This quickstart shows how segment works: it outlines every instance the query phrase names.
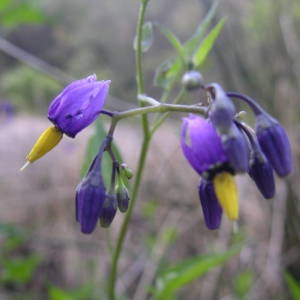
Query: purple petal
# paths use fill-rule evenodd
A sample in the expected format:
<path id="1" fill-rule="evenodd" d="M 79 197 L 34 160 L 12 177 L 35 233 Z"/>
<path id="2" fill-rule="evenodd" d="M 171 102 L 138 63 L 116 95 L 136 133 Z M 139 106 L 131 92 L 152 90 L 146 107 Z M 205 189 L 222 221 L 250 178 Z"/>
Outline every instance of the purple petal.
<path id="1" fill-rule="evenodd" d="M 221 141 L 221 140 L 212 124 L 207 120 L 203 118 L 193 115 L 189 115 L 189 117 L 183 119 L 183 122 L 181 134 L 181 146 L 184 154 L 186 158 L 192 166 L 200 175 L 204 172 L 212 168 L 216 165 L 227 161 Z"/>
<path id="2" fill-rule="evenodd" d="M 199 186 L 199 195 L 203 213 L 205 222 L 208 229 L 212 229 L 211 230 L 219 228 L 220 224 L 221 224 L 222 214 L 222 209 L 217 199 L 212 182 L 206 181 L 201 181 L 201 182 Z"/>
<path id="3" fill-rule="evenodd" d="M 48 109 L 48 118 L 63 132 L 71 137 L 75 137 L 77 133 L 92 123 L 101 111 L 106 99 L 108 93 L 110 81 L 95 81 L 96 77 L 92 76 L 85 79 L 79 80 L 70 84 L 53 100 Z"/>

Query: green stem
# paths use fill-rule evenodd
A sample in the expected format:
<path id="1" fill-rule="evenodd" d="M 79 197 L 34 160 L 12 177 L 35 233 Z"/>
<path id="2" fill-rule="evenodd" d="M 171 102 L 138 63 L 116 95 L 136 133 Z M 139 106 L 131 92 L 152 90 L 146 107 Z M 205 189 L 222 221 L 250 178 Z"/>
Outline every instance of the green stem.
<path id="1" fill-rule="evenodd" d="M 148 119 L 146 114 L 142 114 L 142 121 L 144 136 L 144 138 L 139 158 L 138 167 L 132 191 L 131 199 L 128 210 L 119 233 L 117 241 L 115 250 L 112 256 L 112 264 L 111 271 L 108 284 L 108 296 L 110 300 L 115 300 L 115 290 L 117 275 L 119 258 L 121 253 L 128 228 L 128 225 L 131 218 L 135 202 L 136 201 L 143 172 L 149 145 L 151 137 L 149 133 L 149 124 Z M 136 61 L 136 71 L 137 91 L 137 95 L 144 94 L 144 84 L 142 64 L 142 49 L 143 27 L 146 9 L 149 0 L 141 0 L 141 2 L 138 19 L 137 26 L 137 38 Z M 122 118 L 122 113 L 119 113 L 117 117 L 113 118 L 111 130 L 111 134 L 113 132 L 117 122 Z M 140 101 L 140 106 L 144 106 L 144 103 Z M 130 112 L 129 112 L 129 114 L 136 115 Z M 139 108 L 143 110 L 143 107 Z M 123 115 L 124 118 L 124 112 Z"/>
<path id="2" fill-rule="evenodd" d="M 145 164 L 148 151 L 148 147 L 151 139 L 146 138 L 143 142 L 138 163 L 138 167 L 136 175 L 134 184 L 132 190 L 131 201 L 130 199 L 129 207 L 122 225 L 118 238 L 115 250 L 113 254 L 112 261 L 112 267 L 110 276 L 108 284 L 109 284 L 108 291 L 108 295 L 110 300 L 115 300 L 115 285 L 117 277 L 118 262 L 123 246 L 124 241 L 127 233 L 129 222 L 131 218 L 137 197 L 142 176 Z"/>
<path id="3" fill-rule="evenodd" d="M 187 113 L 206 114 L 207 110 L 206 107 L 204 107 L 197 105 L 190 105 L 172 104 L 162 103 L 157 105 L 144 107 L 136 108 L 121 112 L 114 115 L 113 119 L 117 122 L 122 119 L 127 118 L 138 115 L 144 115 L 150 113 L 159 113 L 178 112 Z"/>

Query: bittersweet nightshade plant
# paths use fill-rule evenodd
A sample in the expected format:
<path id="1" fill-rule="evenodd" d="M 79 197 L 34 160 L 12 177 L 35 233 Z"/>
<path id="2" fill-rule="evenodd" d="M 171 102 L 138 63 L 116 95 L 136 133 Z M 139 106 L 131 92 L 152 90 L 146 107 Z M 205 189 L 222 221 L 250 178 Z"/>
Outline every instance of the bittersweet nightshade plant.
<path id="1" fill-rule="evenodd" d="M 156 81 L 163 90 L 160 100 L 146 94 L 142 60 L 142 53 L 151 46 L 152 36 L 151 23 L 144 27 L 145 14 L 149 0 L 141 0 L 134 46 L 135 51 L 137 96 L 138 107 L 120 112 L 103 111 L 103 109 L 111 81 L 97 81 L 95 74 L 71 83 L 49 104 L 48 117 L 53 124 L 40 137 L 26 158 L 27 162 L 24 167 L 50 151 L 61 139 L 64 133 L 73 138 L 82 130 L 93 122 L 101 112 L 111 118 L 110 127 L 86 175 L 76 189 L 76 219 L 83 233 L 89 234 L 94 231 L 98 223 L 103 227 L 110 226 L 118 210 L 126 213 L 113 250 L 111 269 L 108 280 L 107 295 L 110 300 L 116 300 L 115 290 L 119 258 L 121 253 L 141 182 L 151 138 L 172 111 L 190 114 L 183 119 L 180 141 L 183 153 L 189 163 L 201 178 L 198 188 L 198 192 L 206 226 L 210 229 L 220 228 L 223 212 L 231 220 L 237 220 L 239 212 L 237 189 L 234 176 L 240 173 L 248 173 L 265 199 L 270 198 L 275 194 L 274 169 L 280 177 L 288 175 L 292 168 L 291 149 L 285 131 L 279 122 L 265 112 L 253 99 L 240 93 L 228 92 L 218 83 L 204 84 L 203 76 L 198 70 L 208 54 L 224 22 L 222 19 L 204 39 L 203 35 L 213 14 L 196 31 L 190 40 L 183 44 L 169 31 L 164 31 L 167 38 L 177 52 L 177 57 L 158 67 Z M 113 135 L 119 120 L 140 115 L 143 134 L 136 172 L 131 188 L 126 187 L 121 177 L 132 178 L 132 172 L 116 155 L 113 145 Z M 233 98 L 245 101 L 254 112 L 256 119 L 256 127 L 255 131 L 241 121 L 234 105 Z M 197 102 L 208 103 L 208 106 L 180 104 L 187 91 L 201 91 L 206 93 L 206 99 L 197 99 Z M 105 186 L 101 166 L 104 151 L 108 153 L 108 159 L 112 167 L 111 181 L 109 187 Z M 157 114 L 153 119 L 147 118 L 150 113 Z M 174 94 L 178 88 L 178 94 L 173 98 Z"/>

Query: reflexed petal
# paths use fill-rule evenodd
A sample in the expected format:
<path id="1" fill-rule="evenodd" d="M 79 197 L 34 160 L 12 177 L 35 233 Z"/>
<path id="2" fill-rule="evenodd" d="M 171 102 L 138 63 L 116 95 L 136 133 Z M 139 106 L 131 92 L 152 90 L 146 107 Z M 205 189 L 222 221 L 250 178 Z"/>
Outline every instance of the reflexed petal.
<path id="1" fill-rule="evenodd" d="M 272 166 L 278 175 L 283 177 L 288 175 L 292 170 L 292 160 L 291 147 L 289 142 L 288 137 L 284 129 L 276 120 L 272 119 L 266 114 L 262 114 L 257 117 L 256 130 L 257 137 L 260 145 L 264 153 L 270 162 Z"/>
<path id="2" fill-rule="evenodd" d="M 222 173 L 216 175 L 213 180 L 214 188 L 217 198 L 218 199 L 221 206 L 226 214 L 230 220 L 236 220 L 238 217 L 239 212 L 238 201 L 237 190 L 236 185 L 234 179 L 232 175 L 226 172 L 222 172 Z"/>
<path id="3" fill-rule="evenodd" d="M 220 138 L 212 124 L 207 120 L 204 119 L 204 118 L 193 115 L 189 115 L 189 117 L 183 119 L 182 129 L 181 134 L 181 146 L 184 154 L 186 158 L 194 169 L 201 175 L 201 174 L 217 164 L 219 164 L 227 161 Z"/>
<path id="4" fill-rule="evenodd" d="M 219 228 L 219 227 L 221 223 L 222 213 L 222 209 L 218 201 L 214 190 L 213 184 L 214 183 L 203 180 L 200 182 L 199 189 L 199 195 L 203 213 L 205 221 L 207 228 L 212 230 L 215 229 Z"/>

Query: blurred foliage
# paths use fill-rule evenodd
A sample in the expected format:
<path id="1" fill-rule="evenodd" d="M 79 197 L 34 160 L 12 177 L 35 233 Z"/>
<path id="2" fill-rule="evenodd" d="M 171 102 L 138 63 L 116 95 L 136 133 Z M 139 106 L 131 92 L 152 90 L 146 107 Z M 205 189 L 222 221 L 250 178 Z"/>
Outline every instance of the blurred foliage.
<path id="1" fill-rule="evenodd" d="M 154 298 L 158 300 L 169 300 L 176 299 L 175 295 L 179 289 L 200 278 L 207 273 L 213 268 L 222 265 L 240 251 L 240 247 L 236 246 L 223 253 L 214 253 L 207 255 L 203 256 L 197 256 L 171 266 L 169 269 L 162 271 L 157 280 L 156 285 L 155 296 Z"/>
<path id="2" fill-rule="evenodd" d="M 36 272 L 41 262 L 41 258 L 38 254 L 30 252 L 26 248 L 26 244 L 29 243 L 29 238 L 20 230 L 18 228 L 11 225 L 4 224 L 0 224 L 0 239 L 1 243 L 0 254 L 0 286 L 11 288 L 18 290 L 24 289 L 34 278 Z"/>
<path id="3" fill-rule="evenodd" d="M 295 278 L 290 274 L 287 271 L 284 275 L 286 282 L 288 286 L 288 288 L 293 300 L 297 300 L 300 299 L 300 285 L 299 281 L 297 282 Z"/>
<path id="4" fill-rule="evenodd" d="M 0 84 L 0 88 L 1 94 L 8 98 L 17 109 L 21 110 L 25 110 L 37 113 L 37 112 L 41 112 L 45 113 L 45 109 L 51 100 L 56 96 L 61 87 L 62 86 L 52 79 L 28 67 L 24 66 L 19 66 L 5 73 L 1 77 Z"/>
<path id="5" fill-rule="evenodd" d="M 39 3 L 35 0 L 0 0 L 0 26 L 8 28 L 11 30 L 22 24 L 42 24 L 45 20 L 45 16 L 40 8 L 37 4 Z"/>

